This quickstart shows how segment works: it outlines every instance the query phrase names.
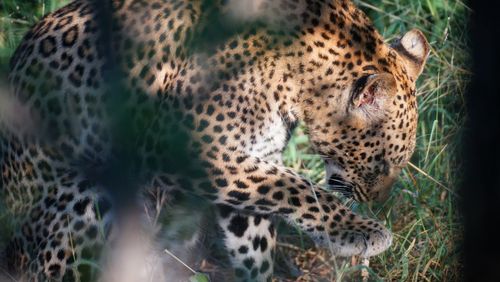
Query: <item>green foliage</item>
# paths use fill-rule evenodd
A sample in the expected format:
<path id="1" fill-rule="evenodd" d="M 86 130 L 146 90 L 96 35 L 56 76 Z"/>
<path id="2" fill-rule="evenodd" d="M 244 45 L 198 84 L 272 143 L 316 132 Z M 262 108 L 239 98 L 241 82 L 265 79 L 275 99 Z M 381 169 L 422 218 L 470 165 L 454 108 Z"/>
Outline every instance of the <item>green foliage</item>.
<path id="1" fill-rule="evenodd" d="M 0 0 L 0 74 L 5 73 L 7 70 L 8 63 L 11 56 L 20 41 L 29 28 L 41 19 L 44 15 L 53 10 L 64 5 L 69 0 Z"/>
<path id="2" fill-rule="evenodd" d="M 190 282 L 208 282 L 210 281 L 207 275 L 200 273 L 198 273 L 196 274 L 191 277 L 190 278 Z"/>

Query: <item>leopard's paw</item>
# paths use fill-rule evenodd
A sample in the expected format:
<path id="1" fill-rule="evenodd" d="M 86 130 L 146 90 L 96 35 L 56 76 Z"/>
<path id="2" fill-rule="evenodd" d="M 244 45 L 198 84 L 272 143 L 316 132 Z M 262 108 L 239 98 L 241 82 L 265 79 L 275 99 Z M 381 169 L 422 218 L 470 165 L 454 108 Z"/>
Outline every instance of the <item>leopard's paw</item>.
<path id="1" fill-rule="evenodd" d="M 329 241 L 329 246 L 335 255 L 343 257 L 358 255 L 362 257 L 369 257 L 377 255 L 388 249 L 392 243 L 392 234 L 384 225 L 372 220 L 360 219 L 360 220 L 347 224 L 342 224 L 329 232 L 327 240 Z"/>

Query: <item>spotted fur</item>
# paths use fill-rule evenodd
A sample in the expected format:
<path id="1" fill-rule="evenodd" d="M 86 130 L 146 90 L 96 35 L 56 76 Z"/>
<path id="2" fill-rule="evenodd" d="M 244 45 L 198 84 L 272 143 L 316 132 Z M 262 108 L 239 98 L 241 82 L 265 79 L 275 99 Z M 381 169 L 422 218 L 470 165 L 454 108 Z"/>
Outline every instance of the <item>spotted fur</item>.
<path id="1" fill-rule="evenodd" d="M 337 198 L 281 164 L 281 157 L 294 123 L 304 122 L 314 149 L 325 159 L 328 185 L 359 201 L 383 199 L 402 168 L 408 161 L 414 149 L 417 119 L 415 84 L 430 51 L 422 32 L 412 30 L 392 46 L 386 44 L 365 15 L 348 0 L 264 0 L 248 2 L 248 16 L 238 15 L 232 5 L 239 1 L 178 0 L 164 1 L 117 0 L 110 2 L 76 0 L 65 7 L 46 16 L 27 34 L 12 59 L 10 81 L 13 98 L 29 111 L 33 127 L 27 128 L 3 124 L 1 150 L 2 189 L 7 207 L 22 223 L 7 250 L 9 267 L 36 281 L 87 281 L 91 272 L 84 260 L 98 257 L 103 244 L 107 243 L 114 216 L 112 207 L 121 188 L 113 178 L 131 176 L 143 195 L 156 188 L 168 193 L 195 194 L 217 206 L 220 225 L 238 280 L 270 280 L 276 234 L 269 217 L 279 216 L 302 229 L 319 243 L 332 249 L 339 256 L 374 256 L 391 245 L 392 235 L 381 223 L 357 215 L 341 204 Z"/>

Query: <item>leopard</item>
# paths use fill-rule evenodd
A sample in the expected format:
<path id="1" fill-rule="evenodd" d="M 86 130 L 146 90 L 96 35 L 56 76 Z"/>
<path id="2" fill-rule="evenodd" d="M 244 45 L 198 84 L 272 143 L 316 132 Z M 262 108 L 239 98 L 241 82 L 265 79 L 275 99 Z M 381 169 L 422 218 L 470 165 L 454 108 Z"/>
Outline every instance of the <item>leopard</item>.
<path id="1" fill-rule="evenodd" d="M 430 54 L 430 46 L 422 31 L 412 29 L 391 43 L 386 42 L 365 13 L 349 0 L 150 0 L 76 0 L 44 17 L 27 33 L 12 57 L 9 76 L 9 110 L 2 113 L 0 157 L 2 199 L 11 217 L 19 223 L 4 253 L 7 269 L 29 281 L 90 281 L 92 277 L 88 261 L 100 258 L 120 229 L 120 215 L 135 206 L 153 207 L 159 195 L 171 197 L 173 203 L 191 197 L 204 201 L 216 215 L 215 223 L 233 268 L 235 281 L 271 281 L 277 236 L 273 220 L 279 217 L 340 257 L 351 256 L 371 257 L 386 251 L 392 243 L 392 232 L 379 221 L 359 215 L 346 206 L 334 191 L 360 202 L 385 200 L 399 174 L 409 161 L 415 148 L 418 117 L 416 83 Z M 325 162 L 325 188 L 284 165 L 282 156 L 293 130 L 301 122 L 315 151 Z M 187 209 L 193 213 L 204 210 L 195 204 Z"/>

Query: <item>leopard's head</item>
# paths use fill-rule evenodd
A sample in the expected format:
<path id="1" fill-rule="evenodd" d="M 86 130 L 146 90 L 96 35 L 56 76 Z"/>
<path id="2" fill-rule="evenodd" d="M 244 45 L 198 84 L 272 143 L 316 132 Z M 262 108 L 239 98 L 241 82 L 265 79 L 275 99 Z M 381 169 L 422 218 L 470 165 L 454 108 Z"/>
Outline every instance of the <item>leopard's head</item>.
<path id="1" fill-rule="evenodd" d="M 411 30 L 390 46 L 381 40 L 375 39 L 376 44 L 371 46 L 372 52 L 366 52 L 367 45 L 355 44 L 337 56 L 342 58 L 337 64 L 341 67 L 332 70 L 333 76 L 323 78 L 319 87 L 313 88 L 309 95 L 305 95 L 303 115 L 312 142 L 316 150 L 325 160 L 327 182 L 332 189 L 342 192 L 358 201 L 386 200 L 391 187 L 412 155 L 415 147 L 417 124 L 417 102 L 415 82 L 423 70 L 430 48 L 425 36 L 419 30 Z"/>

